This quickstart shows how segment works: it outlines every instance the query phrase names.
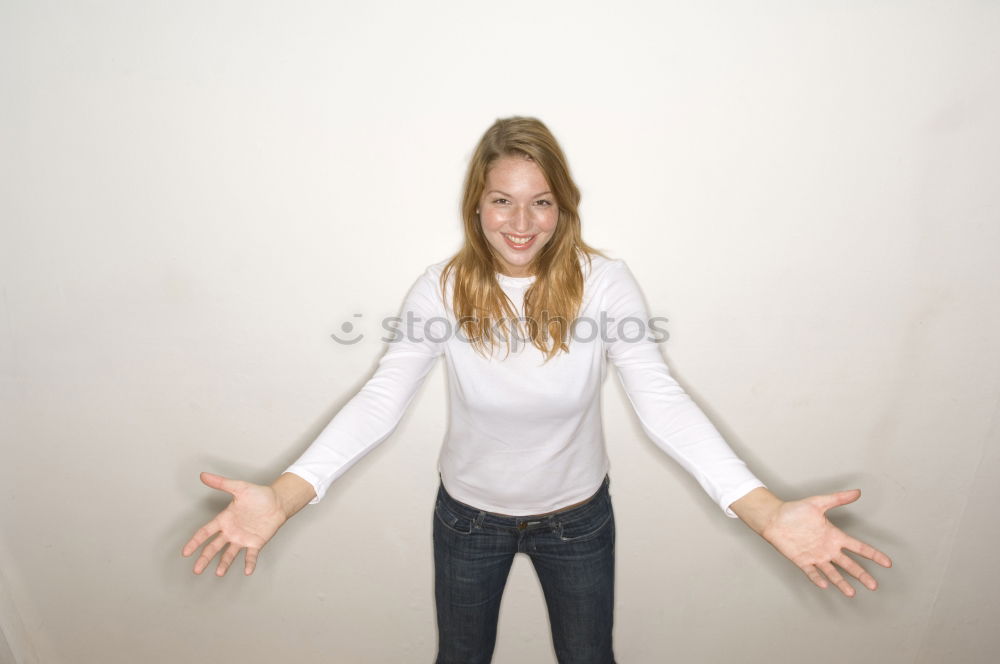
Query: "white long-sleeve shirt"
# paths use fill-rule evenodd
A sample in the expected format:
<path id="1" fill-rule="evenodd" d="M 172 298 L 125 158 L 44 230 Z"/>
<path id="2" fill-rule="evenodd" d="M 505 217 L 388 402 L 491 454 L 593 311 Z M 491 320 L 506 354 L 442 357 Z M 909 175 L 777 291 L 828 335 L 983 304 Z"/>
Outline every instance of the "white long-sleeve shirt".
<path id="1" fill-rule="evenodd" d="M 507 357 L 502 346 L 489 359 L 478 353 L 458 328 L 451 305 L 453 274 L 444 300 L 438 282 L 447 260 L 430 266 L 411 288 L 402 308 L 398 333 L 379 362 L 375 374 L 332 420 L 299 459 L 286 470 L 313 484 L 318 503 L 334 480 L 391 434 L 439 355 L 446 356 L 451 418 L 437 464 L 446 492 L 459 501 L 486 511 L 517 516 L 543 514 L 584 500 L 597 492 L 609 468 L 602 425 L 600 396 L 608 359 L 613 363 L 642 426 L 653 442 L 686 469 L 729 517 L 736 517 L 728 505 L 762 484 L 730 448 L 713 425 L 670 374 L 658 346 L 637 283 L 624 262 L 593 255 L 591 265 L 581 258 L 585 287 L 579 318 L 574 326 L 568 353 L 562 352 L 549 361 L 527 340 L 518 342 Z M 516 278 L 498 274 L 499 283 L 522 316 L 524 293 L 536 277 Z"/>

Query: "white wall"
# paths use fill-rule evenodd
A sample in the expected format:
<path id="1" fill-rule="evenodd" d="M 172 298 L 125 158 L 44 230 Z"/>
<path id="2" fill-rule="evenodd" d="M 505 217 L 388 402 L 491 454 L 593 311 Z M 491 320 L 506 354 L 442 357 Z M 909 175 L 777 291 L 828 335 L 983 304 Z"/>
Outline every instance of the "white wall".
<path id="1" fill-rule="evenodd" d="M 460 245 L 457 201 L 463 169 L 478 136 L 496 117 L 525 113 L 543 118 L 562 142 L 583 192 L 585 238 L 630 263 L 654 314 L 671 318 L 667 360 L 734 446 L 773 489 L 789 498 L 860 485 L 865 496 L 834 520 L 890 553 L 897 567 L 877 572 L 883 587 L 850 600 L 818 589 L 739 522 L 726 519 L 698 488 L 642 435 L 615 377 L 608 379 L 605 410 L 618 534 L 616 653 L 621 662 L 983 662 L 1000 644 L 993 554 L 1000 541 L 993 505 L 998 501 L 999 306 L 993 291 L 999 247 L 1000 8 L 985 2 L 604 2 L 68 2 L 0 1 L 0 435 L 0 553 L 9 599 L 2 627 L 19 662 L 67 663 L 267 661 L 430 662 L 435 648 L 430 537 L 436 454 L 445 428 L 444 374 L 438 365 L 395 435 L 339 481 L 322 504 L 305 509 L 265 550 L 255 576 L 196 577 L 178 552 L 193 530 L 227 502 L 197 481 L 201 469 L 266 483 L 294 459 L 370 374 L 383 348 L 375 320 L 394 313 L 419 272 Z M 554 662 L 543 600 L 529 561 L 519 556 L 505 595 L 495 662 Z M 360 344 L 340 347 L 327 336 L 358 312 L 370 332 Z"/>

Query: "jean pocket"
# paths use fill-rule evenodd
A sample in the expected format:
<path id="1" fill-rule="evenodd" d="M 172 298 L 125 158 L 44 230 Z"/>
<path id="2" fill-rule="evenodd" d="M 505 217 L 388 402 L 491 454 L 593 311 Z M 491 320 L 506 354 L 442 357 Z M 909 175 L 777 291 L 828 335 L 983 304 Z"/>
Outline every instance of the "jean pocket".
<path id="1" fill-rule="evenodd" d="M 473 527 L 473 519 L 458 515 L 452 512 L 442 501 L 438 500 L 435 507 L 435 515 L 437 520 L 446 528 L 458 534 L 465 535 L 471 534 Z"/>
<path id="2" fill-rule="evenodd" d="M 601 509 L 591 511 L 586 515 L 576 519 L 560 522 L 558 530 L 562 542 L 581 542 L 600 536 L 613 520 L 613 512 L 609 501 L 604 501 Z"/>

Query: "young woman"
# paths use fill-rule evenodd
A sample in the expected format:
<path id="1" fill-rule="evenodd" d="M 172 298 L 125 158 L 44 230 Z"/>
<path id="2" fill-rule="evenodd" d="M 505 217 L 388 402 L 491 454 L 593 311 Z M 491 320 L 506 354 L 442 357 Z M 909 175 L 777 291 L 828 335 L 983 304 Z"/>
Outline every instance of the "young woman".
<path id="1" fill-rule="evenodd" d="M 241 550 L 246 549 L 244 574 L 252 574 L 260 550 L 287 519 L 307 504 L 318 502 L 336 479 L 391 433 L 439 355 L 447 358 L 451 422 L 439 458 L 440 484 L 434 508 L 433 537 L 439 648 L 437 662 L 489 662 L 493 652 L 501 597 L 515 553 L 530 556 L 545 595 L 557 658 L 562 663 L 613 662 L 612 643 L 615 528 L 599 402 L 607 359 L 614 365 L 647 435 L 690 473 L 728 516 L 738 517 L 805 572 L 821 589 L 833 582 L 847 597 L 855 594 L 835 564 L 873 591 L 877 583 L 844 549 L 889 567 L 887 555 L 843 533 L 825 518 L 826 510 L 858 499 L 856 490 L 786 502 L 773 495 L 732 451 L 708 419 L 670 375 L 652 332 L 637 284 L 623 261 L 609 259 L 582 241 L 578 211 L 580 196 L 560 147 L 546 127 L 534 118 L 515 117 L 498 120 L 483 136 L 471 160 L 462 197 L 465 244 L 455 257 L 430 266 L 411 288 L 403 306 L 401 326 L 373 376 L 341 410 L 304 454 L 269 487 L 202 473 L 204 484 L 232 494 L 232 504 L 194 534 L 182 551 L 188 557 L 214 535 L 193 566 L 199 575 L 222 550 L 215 574 L 224 575 Z"/>

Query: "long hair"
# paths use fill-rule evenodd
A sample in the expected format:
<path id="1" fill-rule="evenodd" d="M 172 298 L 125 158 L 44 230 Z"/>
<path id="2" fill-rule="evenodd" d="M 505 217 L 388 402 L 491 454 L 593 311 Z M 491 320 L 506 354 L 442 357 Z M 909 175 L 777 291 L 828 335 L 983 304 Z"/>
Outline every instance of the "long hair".
<path id="1" fill-rule="evenodd" d="M 445 265 L 440 284 L 444 296 L 450 272 L 455 274 L 452 304 L 459 327 L 478 352 L 485 355 L 503 341 L 510 353 L 512 330 L 505 329 L 513 321 L 522 329 L 512 302 L 499 285 L 496 274 L 501 271 L 501 261 L 484 235 L 477 211 L 489 170 L 496 160 L 508 156 L 528 157 L 541 169 L 558 208 L 558 220 L 552 236 L 529 265 L 529 271 L 537 277 L 524 295 L 524 338 L 544 353 L 546 362 L 560 351 L 569 352 L 568 343 L 571 325 L 577 318 L 583 295 L 584 280 L 580 261 L 602 253 L 582 241 L 579 212 L 580 193 L 570 174 L 566 159 L 554 136 L 540 120 L 528 117 L 510 117 L 497 120 L 483 135 L 472 156 L 466 176 L 461 204 L 465 235 L 464 247 Z"/>

